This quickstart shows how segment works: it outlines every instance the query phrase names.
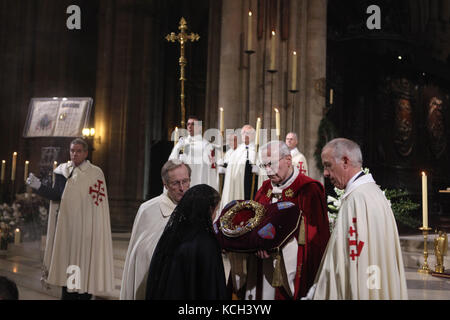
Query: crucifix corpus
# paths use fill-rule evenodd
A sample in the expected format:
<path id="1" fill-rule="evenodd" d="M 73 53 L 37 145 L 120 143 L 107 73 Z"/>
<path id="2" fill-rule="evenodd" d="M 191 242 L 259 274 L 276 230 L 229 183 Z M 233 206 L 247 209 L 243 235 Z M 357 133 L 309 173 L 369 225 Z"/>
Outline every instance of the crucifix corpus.
<path id="1" fill-rule="evenodd" d="M 180 72 L 181 92 L 180 96 L 181 110 L 181 127 L 184 128 L 185 126 L 185 115 L 186 111 L 185 106 L 185 102 L 184 81 L 186 80 L 185 75 L 185 67 L 187 63 L 185 56 L 185 44 L 189 41 L 193 42 L 199 40 L 200 36 L 194 33 L 188 34 L 186 32 L 188 28 L 186 20 L 182 17 L 180 21 L 179 26 L 180 33 L 176 34 L 173 32 L 166 36 L 166 40 L 170 42 L 180 42 L 181 52 L 179 62 L 180 68 Z"/>

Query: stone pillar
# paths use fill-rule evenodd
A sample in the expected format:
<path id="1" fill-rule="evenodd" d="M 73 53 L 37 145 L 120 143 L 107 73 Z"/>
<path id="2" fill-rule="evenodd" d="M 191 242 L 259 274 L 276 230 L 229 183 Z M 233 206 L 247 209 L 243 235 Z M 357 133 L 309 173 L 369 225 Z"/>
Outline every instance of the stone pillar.
<path id="1" fill-rule="evenodd" d="M 305 113 L 305 140 L 304 153 L 308 162 L 309 175 L 313 178 L 318 179 L 322 177 L 322 172 L 317 168 L 314 156 L 316 144 L 318 140 L 318 128 L 323 115 L 323 110 L 325 106 L 326 89 L 326 57 L 327 35 L 327 0 L 314 0 L 306 1 L 307 12 L 306 59 L 306 64 L 305 68 L 306 74 L 306 83 L 304 89 L 306 96 Z"/>

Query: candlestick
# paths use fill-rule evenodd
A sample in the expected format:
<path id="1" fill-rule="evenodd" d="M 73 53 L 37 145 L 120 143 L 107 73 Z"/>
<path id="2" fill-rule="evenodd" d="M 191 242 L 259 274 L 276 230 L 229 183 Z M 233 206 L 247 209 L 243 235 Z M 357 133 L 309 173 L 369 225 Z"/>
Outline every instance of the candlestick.
<path id="1" fill-rule="evenodd" d="M 424 262 L 422 266 L 418 269 L 418 272 L 421 273 L 430 274 L 431 272 L 431 271 L 428 265 L 427 259 L 428 257 L 427 240 L 428 232 L 432 229 L 427 227 L 426 227 L 422 227 L 418 229 L 423 232 L 424 240 Z"/>
<path id="2" fill-rule="evenodd" d="M 17 152 L 15 152 L 13 153 L 12 164 L 11 177 L 11 181 L 15 181 L 16 166 L 17 156 Z"/>
<path id="3" fill-rule="evenodd" d="M 249 11 L 248 16 L 248 24 L 247 41 L 247 50 L 248 52 L 253 51 L 252 48 L 252 13 L 253 12 Z"/>
<path id="4" fill-rule="evenodd" d="M 331 106 L 332 105 L 334 101 L 334 90 L 332 89 L 330 89 L 330 96 L 329 100 L 330 98 L 329 102 Z"/>
<path id="5" fill-rule="evenodd" d="M 296 90 L 297 78 L 297 55 L 296 51 L 293 52 L 292 61 L 292 77 L 291 82 L 292 80 L 291 86 L 291 90 L 294 91 Z"/>
<path id="6" fill-rule="evenodd" d="M 16 245 L 20 244 L 21 238 L 21 232 L 19 228 L 16 228 L 15 231 L 14 244 Z"/>
<path id="7" fill-rule="evenodd" d="M 279 110 L 277 108 L 273 109 L 275 110 L 276 116 L 276 131 L 277 139 L 280 140 L 280 132 L 281 134 L 280 126 L 281 128 L 280 114 Z"/>
<path id="8" fill-rule="evenodd" d="M 6 161 L 4 160 L 2 160 L 1 172 L 1 176 L 0 179 L 3 184 L 5 176 Z"/>
<path id="9" fill-rule="evenodd" d="M 423 227 L 426 228 L 428 227 L 428 212 L 427 193 L 427 176 L 425 172 L 422 172 L 422 198 L 423 218 Z"/>
<path id="10" fill-rule="evenodd" d="M 26 182 L 28 176 L 29 162 L 30 161 L 25 161 L 24 176 L 24 181 Z"/>
<path id="11" fill-rule="evenodd" d="M 270 70 L 276 70 L 275 67 L 276 49 L 276 35 L 275 31 L 272 31 L 271 42 L 271 49 L 270 66 Z"/>

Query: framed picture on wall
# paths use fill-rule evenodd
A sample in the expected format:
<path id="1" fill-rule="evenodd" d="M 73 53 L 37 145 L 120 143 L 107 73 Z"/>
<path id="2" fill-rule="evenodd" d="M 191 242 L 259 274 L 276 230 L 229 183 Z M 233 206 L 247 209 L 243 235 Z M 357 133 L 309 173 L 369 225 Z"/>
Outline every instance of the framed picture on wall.
<path id="1" fill-rule="evenodd" d="M 32 98 L 30 102 L 28 114 L 23 136 L 27 138 L 36 137 L 77 137 L 82 135 L 82 129 L 88 125 L 89 118 L 93 102 L 93 98 Z"/>

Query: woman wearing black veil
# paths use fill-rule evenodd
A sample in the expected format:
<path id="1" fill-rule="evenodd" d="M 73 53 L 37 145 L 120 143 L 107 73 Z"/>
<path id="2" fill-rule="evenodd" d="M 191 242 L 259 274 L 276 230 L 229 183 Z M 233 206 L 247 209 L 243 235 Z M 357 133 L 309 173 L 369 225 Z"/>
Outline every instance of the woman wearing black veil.
<path id="1" fill-rule="evenodd" d="M 201 184 L 190 188 L 184 195 L 175 209 L 157 245 L 150 265 L 146 291 L 146 299 L 157 300 L 206 300 L 229 299 L 226 287 L 223 263 L 220 246 L 214 235 L 212 223 L 220 201 L 220 195 L 215 189 L 205 184 Z"/>

